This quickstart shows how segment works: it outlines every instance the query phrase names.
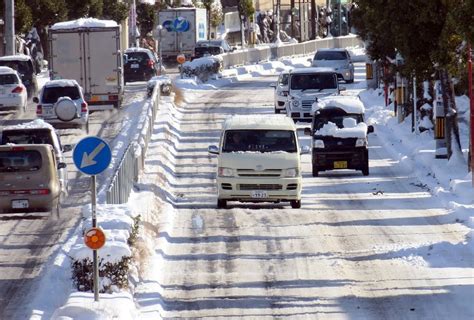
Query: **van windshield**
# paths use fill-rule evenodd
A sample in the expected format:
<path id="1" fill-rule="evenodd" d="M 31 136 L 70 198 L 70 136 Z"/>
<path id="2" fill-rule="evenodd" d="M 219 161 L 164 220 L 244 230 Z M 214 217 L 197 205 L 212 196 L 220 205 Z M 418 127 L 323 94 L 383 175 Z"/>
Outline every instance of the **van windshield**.
<path id="1" fill-rule="evenodd" d="M 314 73 L 312 74 L 292 74 L 290 81 L 290 88 L 293 90 L 307 90 L 314 89 L 318 90 L 329 89 L 337 89 L 338 84 L 337 83 L 337 78 L 335 74 L 329 73 Z"/>
<path id="2" fill-rule="evenodd" d="M 297 152 L 297 146 L 294 132 L 289 130 L 230 130 L 225 132 L 223 147 L 223 152 L 275 152 L 280 151 L 293 153 Z"/>
<path id="3" fill-rule="evenodd" d="M 20 151 L 0 151 L 0 172 L 26 172 L 37 171 L 41 168 L 42 162 L 42 158 L 40 152 L 33 150 L 24 150 Z"/>

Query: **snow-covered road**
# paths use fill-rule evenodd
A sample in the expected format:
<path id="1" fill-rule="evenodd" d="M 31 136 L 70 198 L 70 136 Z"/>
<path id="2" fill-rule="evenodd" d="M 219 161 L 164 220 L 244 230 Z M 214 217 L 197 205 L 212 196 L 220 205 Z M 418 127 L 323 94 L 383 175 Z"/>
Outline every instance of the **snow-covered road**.
<path id="1" fill-rule="evenodd" d="M 152 199 L 154 205 L 144 217 L 145 233 L 154 240 L 154 251 L 143 257 L 143 277 L 135 289 L 135 297 L 144 319 L 173 318 L 205 318 L 222 317 L 336 319 L 445 319 L 453 315 L 462 320 L 474 316 L 472 307 L 468 307 L 473 290 L 471 251 L 463 248 L 468 229 L 455 221 L 443 204 L 386 148 L 383 139 L 376 132 L 369 137 L 371 175 L 365 178 L 360 172 L 323 172 L 317 179 L 311 176 L 310 155 L 303 155 L 303 196 L 301 209 L 294 209 L 282 204 L 248 204 L 230 203 L 229 209 L 216 210 L 215 168 L 216 160 L 206 152 L 208 145 L 217 143 L 222 121 L 231 114 L 267 114 L 273 111 L 273 89 L 268 86 L 276 77 L 259 77 L 231 84 L 218 90 L 185 91 L 177 106 L 170 101 L 161 107 L 162 119 L 157 121 L 148 153 L 146 167 L 133 202 L 137 203 Z M 348 89 L 349 94 L 357 94 L 362 84 L 360 80 Z M 309 144 L 308 139 L 301 135 L 302 144 Z"/>

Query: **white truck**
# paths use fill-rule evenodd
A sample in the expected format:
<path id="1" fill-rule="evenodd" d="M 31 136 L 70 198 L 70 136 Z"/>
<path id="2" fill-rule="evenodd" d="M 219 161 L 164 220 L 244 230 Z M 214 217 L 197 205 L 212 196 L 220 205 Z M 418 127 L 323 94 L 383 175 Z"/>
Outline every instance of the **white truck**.
<path id="1" fill-rule="evenodd" d="M 121 30 L 119 25 L 114 21 L 108 20 L 100 20 L 92 18 L 83 18 L 76 20 L 57 23 L 50 28 L 48 36 L 50 52 L 49 70 L 51 80 L 64 79 L 75 79 L 83 89 L 85 98 L 91 111 L 112 109 L 120 107 L 123 95 L 123 62 L 120 39 Z"/>
<path id="2" fill-rule="evenodd" d="M 161 47 L 161 54 L 164 59 L 175 59 L 178 54 L 184 54 L 188 60 L 193 55 L 196 42 L 200 40 L 207 40 L 206 9 L 198 8 L 174 8 L 170 9 L 163 9 L 158 12 L 158 22 L 163 28 L 161 31 L 161 36 L 158 37 L 158 42 Z"/>

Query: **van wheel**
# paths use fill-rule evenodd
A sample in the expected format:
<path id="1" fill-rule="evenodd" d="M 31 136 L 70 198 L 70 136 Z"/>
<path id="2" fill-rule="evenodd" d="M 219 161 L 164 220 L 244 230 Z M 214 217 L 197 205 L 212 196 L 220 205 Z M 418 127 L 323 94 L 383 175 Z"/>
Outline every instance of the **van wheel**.
<path id="1" fill-rule="evenodd" d="M 319 173 L 319 172 L 316 166 L 312 166 L 312 176 L 314 177 L 318 177 Z"/>
<path id="2" fill-rule="evenodd" d="M 217 202 L 217 208 L 220 209 L 226 208 L 227 204 L 227 201 L 222 199 L 218 199 Z"/>
<path id="3" fill-rule="evenodd" d="M 290 203 L 292 208 L 297 209 L 297 208 L 301 208 L 301 200 L 291 200 Z"/>

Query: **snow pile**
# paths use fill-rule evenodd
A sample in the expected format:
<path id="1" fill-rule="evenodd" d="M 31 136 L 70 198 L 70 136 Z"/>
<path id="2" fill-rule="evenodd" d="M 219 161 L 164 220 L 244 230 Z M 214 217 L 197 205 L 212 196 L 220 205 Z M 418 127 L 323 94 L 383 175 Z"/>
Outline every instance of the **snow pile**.
<path id="1" fill-rule="evenodd" d="M 116 27 L 118 26 L 116 22 L 112 20 L 102 20 L 94 18 L 82 18 L 75 20 L 56 23 L 49 28 L 52 30 L 64 30 L 82 28 L 99 28 Z"/>
<path id="2" fill-rule="evenodd" d="M 54 131 L 54 129 L 52 125 L 46 122 L 42 119 L 36 119 L 34 120 L 29 122 L 3 127 L 2 131 L 3 130 L 26 129 L 38 128 L 49 129 Z"/>
<path id="3" fill-rule="evenodd" d="M 354 118 L 354 123 L 345 122 L 345 126 L 347 123 L 350 127 L 338 128 L 335 123 L 329 122 L 320 129 L 315 132 L 314 136 L 330 136 L 340 138 L 365 138 L 367 134 L 367 125 L 364 123 L 360 123 L 356 125 Z M 344 120 L 349 120 L 348 118 Z"/>
<path id="4" fill-rule="evenodd" d="M 328 96 L 317 100 L 312 106 L 312 114 L 317 110 L 327 107 L 336 107 L 342 109 L 347 113 L 358 114 L 364 114 L 365 110 L 364 105 L 359 98 L 350 96 Z"/>
<path id="5" fill-rule="evenodd" d="M 103 230 L 106 236 L 106 242 L 103 248 L 99 249 L 99 258 L 105 263 L 118 263 L 122 258 L 131 256 L 131 250 L 127 242 L 134 222 L 133 218 L 139 215 L 131 209 L 127 204 L 121 205 L 103 205 L 99 204 L 97 207 L 97 219 L 99 227 Z M 72 247 L 70 255 L 74 260 L 82 260 L 88 258 L 92 261 L 92 250 L 85 246 L 82 237 L 79 237 L 76 242 Z M 83 227 L 84 231 L 92 227 L 91 207 L 86 205 L 83 209 L 84 222 Z"/>

